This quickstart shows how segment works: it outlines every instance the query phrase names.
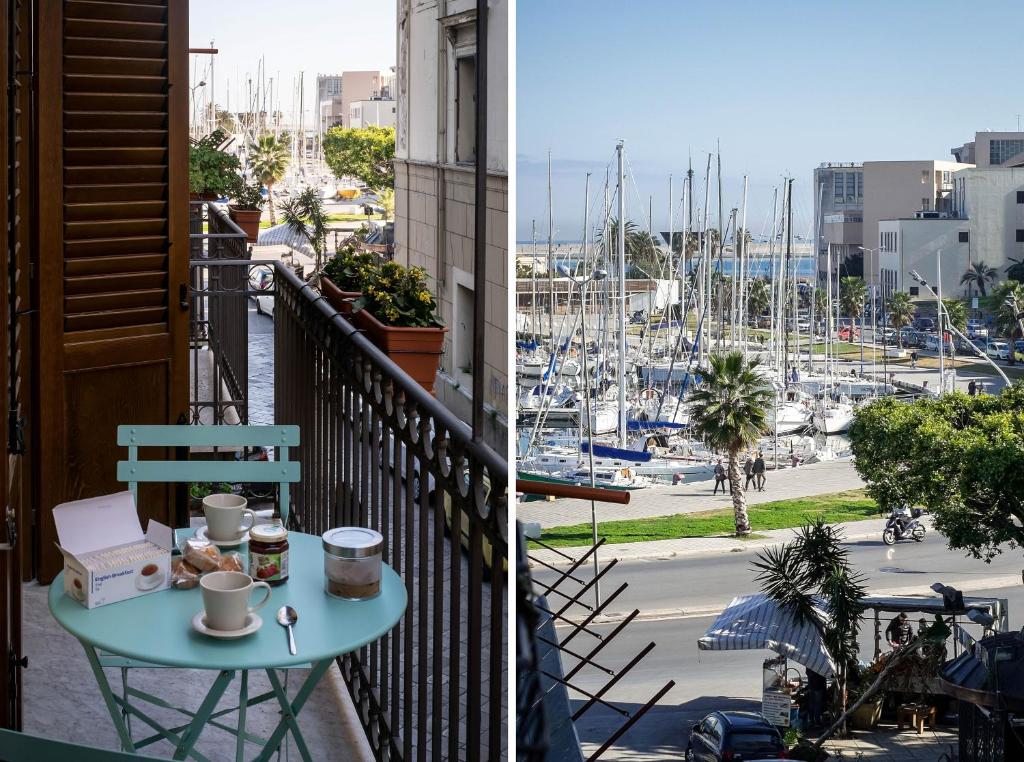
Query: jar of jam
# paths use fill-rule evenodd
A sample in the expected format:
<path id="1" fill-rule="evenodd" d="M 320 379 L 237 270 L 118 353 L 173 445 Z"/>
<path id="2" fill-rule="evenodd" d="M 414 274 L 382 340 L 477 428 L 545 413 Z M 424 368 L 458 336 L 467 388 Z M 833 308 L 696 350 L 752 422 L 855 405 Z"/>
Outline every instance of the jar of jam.
<path id="1" fill-rule="evenodd" d="M 289 577 L 289 546 L 286 528 L 276 524 L 261 524 L 252 527 L 249 533 L 249 574 L 253 579 L 266 582 L 272 586 L 284 583 Z"/>

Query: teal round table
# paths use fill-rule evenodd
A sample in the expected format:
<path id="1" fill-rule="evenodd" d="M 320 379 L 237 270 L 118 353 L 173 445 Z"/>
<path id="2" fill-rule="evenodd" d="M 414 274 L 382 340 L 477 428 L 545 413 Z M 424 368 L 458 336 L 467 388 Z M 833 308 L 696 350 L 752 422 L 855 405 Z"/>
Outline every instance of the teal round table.
<path id="1" fill-rule="evenodd" d="M 235 640 L 218 640 L 196 632 L 190 622 L 203 607 L 200 589 L 182 590 L 169 589 L 89 610 L 63 593 L 62 572 L 50 585 L 49 606 L 56 621 L 82 643 L 125 751 L 135 751 L 163 738 L 177 745 L 174 759 L 206 759 L 192 748 L 207 723 L 235 733 L 238 739 L 236 758 L 240 762 L 245 741 L 263 740 L 245 732 L 245 708 L 275 697 L 281 706 L 281 721 L 255 760 L 267 760 L 276 750 L 286 734 L 290 731 L 304 760 L 311 760 L 297 723 L 297 714 L 336 657 L 378 640 L 399 621 L 406 609 L 406 587 L 389 565 L 383 565 L 381 594 L 371 600 L 355 601 L 336 599 L 324 592 L 323 554 L 320 537 L 291 531 L 290 536 L 290 575 L 287 583 L 274 587 L 268 604 L 257 612 L 264 624 L 255 634 Z M 219 671 L 219 675 L 197 711 L 180 710 L 192 720 L 179 728 L 164 728 L 128 700 L 134 698 L 165 706 L 162 700 L 126 686 L 122 697 L 113 693 L 102 667 L 167 667 Z M 237 729 L 215 721 L 218 716 L 237 709 L 213 711 L 237 672 L 242 675 Z M 294 700 L 288 700 L 275 669 L 309 667 L 309 673 Z M 276 611 L 287 604 L 299 613 L 294 632 L 298 655 L 289 654 L 286 629 L 276 623 Z M 266 670 L 273 692 L 250 699 L 247 694 L 248 670 Z M 157 734 L 135 743 L 126 722 L 127 716 L 136 716 Z"/>

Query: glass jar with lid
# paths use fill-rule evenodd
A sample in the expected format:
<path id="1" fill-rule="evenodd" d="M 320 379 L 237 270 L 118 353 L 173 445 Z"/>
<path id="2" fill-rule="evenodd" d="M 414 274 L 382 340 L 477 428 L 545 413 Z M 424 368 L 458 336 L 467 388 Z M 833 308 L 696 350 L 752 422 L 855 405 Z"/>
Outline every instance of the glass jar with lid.
<path id="1" fill-rule="evenodd" d="M 329 530 L 322 536 L 324 555 L 325 591 L 332 596 L 349 600 L 367 600 L 380 594 L 383 536 L 374 530 L 360 527 L 341 527 Z"/>
<path id="2" fill-rule="evenodd" d="M 282 584 L 289 578 L 289 546 L 287 529 L 278 524 L 258 524 L 249 531 L 249 574 L 253 579 L 267 582 L 271 586 Z"/>

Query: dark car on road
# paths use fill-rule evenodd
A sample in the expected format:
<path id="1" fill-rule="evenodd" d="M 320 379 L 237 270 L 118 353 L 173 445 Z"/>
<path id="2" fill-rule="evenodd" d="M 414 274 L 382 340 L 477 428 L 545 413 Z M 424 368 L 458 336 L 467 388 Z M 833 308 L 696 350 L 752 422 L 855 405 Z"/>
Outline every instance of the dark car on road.
<path id="1" fill-rule="evenodd" d="M 750 712 L 713 712 L 691 727 L 685 758 L 696 762 L 741 762 L 753 760 L 782 759 L 787 757 L 783 739 L 778 729 L 760 715 Z"/>

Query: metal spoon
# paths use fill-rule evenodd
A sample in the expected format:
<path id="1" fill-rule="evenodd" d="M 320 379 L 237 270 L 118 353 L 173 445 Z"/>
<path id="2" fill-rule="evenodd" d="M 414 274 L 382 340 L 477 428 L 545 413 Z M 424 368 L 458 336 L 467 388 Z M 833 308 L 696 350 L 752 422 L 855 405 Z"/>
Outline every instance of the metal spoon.
<path id="1" fill-rule="evenodd" d="M 279 624 L 287 629 L 289 644 L 289 650 L 291 655 L 297 655 L 297 651 L 294 638 L 292 627 L 297 621 L 298 617 L 297 612 L 291 606 L 282 606 L 277 613 L 277 620 Z"/>

